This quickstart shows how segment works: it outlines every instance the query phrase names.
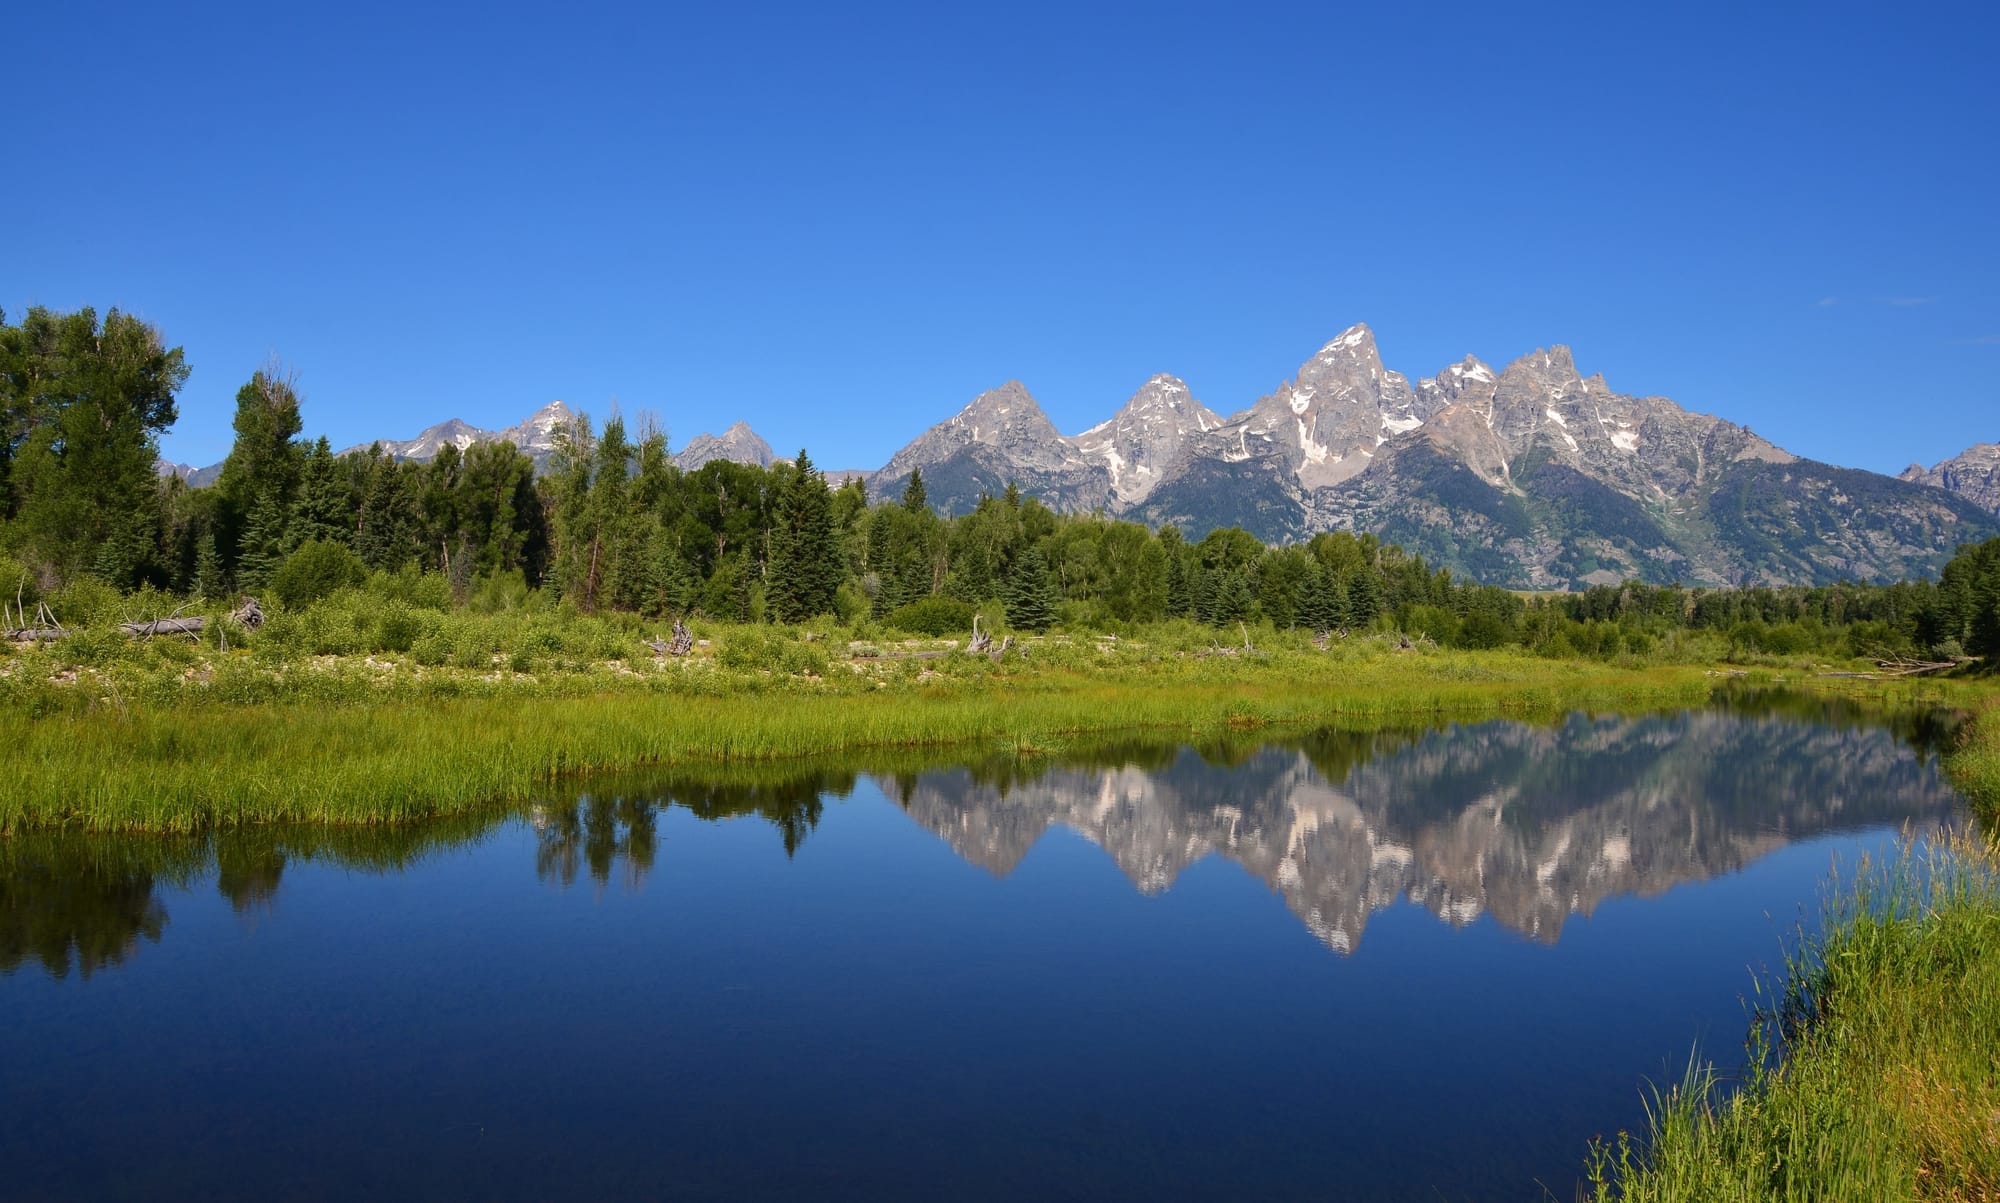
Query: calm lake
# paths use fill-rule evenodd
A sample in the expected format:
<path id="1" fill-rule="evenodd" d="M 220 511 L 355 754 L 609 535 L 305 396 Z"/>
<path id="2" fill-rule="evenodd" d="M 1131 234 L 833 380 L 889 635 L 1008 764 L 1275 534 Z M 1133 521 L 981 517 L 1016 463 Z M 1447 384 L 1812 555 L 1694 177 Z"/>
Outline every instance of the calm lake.
<path id="1" fill-rule="evenodd" d="M 267 831 L 185 840 L 23 836 L 0 843 L 0 1195 L 12 1198 L 1120 1198 L 1571 1199 L 1590 1137 L 1642 1124 L 1645 1083 L 1676 1078 L 1695 1046 L 1729 1064 L 1740 1056 L 1749 986 L 1815 909 L 1830 865 L 1964 815 L 1936 765 L 1945 717 L 1882 724 L 1827 703 L 1767 699 L 1689 713 L 1301 736 L 1206 746 L 1103 745 L 1049 761 L 907 759 L 610 780 L 520 811 L 389 831 Z"/>

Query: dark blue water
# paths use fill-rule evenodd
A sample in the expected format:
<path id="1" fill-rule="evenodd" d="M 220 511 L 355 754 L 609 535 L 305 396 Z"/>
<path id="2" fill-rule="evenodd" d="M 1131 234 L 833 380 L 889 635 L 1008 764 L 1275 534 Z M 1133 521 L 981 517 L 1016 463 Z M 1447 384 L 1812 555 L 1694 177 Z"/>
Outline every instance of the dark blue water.
<path id="1" fill-rule="evenodd" d="M 0 846 L 0 1196 L 47 1198 L 1411 1198 L 1570 1199 L 1589 1138 L 1641 1123 L 1644 1083 L 1676 1077 L 1694 1047 L 1733 1062 L 1747 1026 L 1742 995 L 1814 906 L 1831 862 L 1958 815 L 1923 736 L 1833 716 L 1712 712 L 1533 726 L 1499 723 L 1385 735 L 1326 734 L 1260 747 L 1096 748 L 1057 763 L 740 770 L 732 780 L 619 780 L 515 814 L 392 833 L 269 832 L 183 841 L 18 837 Z"/>

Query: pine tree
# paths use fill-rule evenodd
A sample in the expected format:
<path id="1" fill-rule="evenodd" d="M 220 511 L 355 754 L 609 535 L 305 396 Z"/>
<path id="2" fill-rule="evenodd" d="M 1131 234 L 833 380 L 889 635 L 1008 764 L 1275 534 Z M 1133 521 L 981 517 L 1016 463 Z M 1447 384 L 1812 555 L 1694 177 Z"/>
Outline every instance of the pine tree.
<path id="1" fill-rule="evenodd" d="M 214 534 L 211 529 L 201 537 L 196 560 L 195 577 L 196 592 L 204 599 L 210 601 L 224 600 L 229 592 Z"/>
<path id="2" fill-rule="evenodd" d="M 1365 627 L 1373 623 L 1382 608 L 1382 584 L 1375 572 L 1364 568 L 1347 581 L 1347 621 L 1355 627 Z"/>
<path id="3" fill-rule="evenodd" d="M 903 493 L 902 502 L 904 509 L 914 513 L 928 510 L 927 491 L 919 469 L 914 469 Z"/>
<path id="4" fill-rule="evenodd" d="M 372 464 L 360 525 L 355 541 L 355 549 L 369 569 L 395 571 L 410 558 L 410 532 L 415 520 L 415 506 L 407 488 L 404 474 L 394 460 L 383 455 Z"/>
<path id="5" fill-rule="evenodd" d="M 261 590 L 282 564 L 287 552 L 285 515 L 275 494 L 265 493 L 257 497 L 240 535 L 237 568 L 237 578 L 242 588 L 254 591 Z"/>
<path id="6" fill-rule="evenodd" d="M 1004 601 L 1009 624 L 1023 630 L 1038 632 L 1048 629 L 1056 620 L 1057 596 L 1045 559 L 1035 547 L 1029 546 L 1017 556 L 1008 576 Z"/>
<path id="7" fill-rule="evenodd" d="M 1185 558 L 1175 547 L 1169 546 L 1166 567 L 1166 616 L 1180 618 L 1192 617 L 1194 612 L 1194 598 Z"/>
<path id="8" fill-rule="evenodd" d="M 1305 625 L 1316 631 L 1329 631 L 1346 624 L 1346 607 L 1338 576 L 1315 559 L 1312 564 L 1306 584 L 1302 615 Z"/>
<path id="9" fill-rule="evenodd" d="M 831 611 L 842 572 L 831 521 L 831 498 L 824 479 L 802 449 L 777 499 L 773 519 L 766 599 L 774 616 L 782 622 L 799 622 Z"/>
<path id="10" fill-rule="evenodd" d="M 652 549 L 659 586 L 659 615 L 664 616 L 678 616 L 684 614 L 691 606 L 697 581 L 670 533 L 663 527 L 656 527 L 657 534 Z"/>
<path id="11" fill-rule="evenodd" d="M 1210 614 L 1208 621 L 1214 625 L 1222 625 L 1239 621 L 1248 616 L 1253 600 L 1247 579 L 1243 572 L 1220 568 L 1209 574 L 1211 582 Z"/>
<path id="12" fill-rule="evenodd" d="M 293 547 L 312 541 L 332 542 L 351 547 L 355 536 L 354 508 L 344 474 L 325 437 L 321 436 L 305 455 L 298 500 L 289 534 Z"/>
<path id="13" fill-rule="evenodd" d="M 219 502 L 220 551 L 235 564 L 239 582 L 246 588 L 259 588 L 292 544 L 284 540 L 300 486 L 306 452 L 295 439 L 302 426 L 299 398 L 291 378 L 274 369 L 260 369 L 238 390 L 233 425 L 235 438 L 215 486 Z M 245 566 L 252 556 L 258 563 Z"/>

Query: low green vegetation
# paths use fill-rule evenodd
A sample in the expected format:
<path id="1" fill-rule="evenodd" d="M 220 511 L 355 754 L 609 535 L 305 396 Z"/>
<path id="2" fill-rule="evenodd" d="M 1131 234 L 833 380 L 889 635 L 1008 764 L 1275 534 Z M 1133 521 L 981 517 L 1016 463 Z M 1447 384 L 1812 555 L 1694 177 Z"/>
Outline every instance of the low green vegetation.
<path id="1" fill-rule="evenodd" d="M 1682 1083 L 1655 1099 L 1650 1130 L 1641 1141 L 1625 1136 L 1596 1148 L 1589 1164 L 1590 1198 L 1631 1203 L 1767 1201 L 1989 1200 L 2000 1196 L 2000 881 L 1988 844 L 1976 836 L 1908 847 L 1886 864 L 1863 864 L 1831 893 L 1822 930 L 1793 956 L 1786 975 L 1760 991 L 1745 1078 L 1733 1092 L 1712 1067 L 1696 1063 Z"/>
<path id="2" fill-rule="evenodd" d="M 1043 638 L 999 661 L 952 652 L 933 659 L 830 653 L 786 628 L 720 629 L 712 654 L 628 663 L 525 681 L 504 667 L 429 671 L 402 658 L 263 664 L 254 653 L 202 660 L 197 669 L 114 664 L 75 670 L 72 681 L 40 680 L 18 687 L 34 711 L 0 750 L 0 832 L 40 827 L 185 831 L 250 822 L 378 822 L 452 813 L 531 795 L 555 778 L 624 768 L 790 759 L 854 750 L 923 747 L 1050 749 L 1094 733 L 1149 730 L 1184 737 L 1230 727 L 1383 723 L 1430 716 L 1557 715 L 1567 710 L 1695 705 L 1707 698 L 1714 679 L 1700 669 L 1554 662 L 1508 653 L 1402 652 L 1386 639 L 1319 648 L 1297 635 L 1255 652 L 1220 655 L 1204 636 L 1162 628 L 1156 641 Z"/>

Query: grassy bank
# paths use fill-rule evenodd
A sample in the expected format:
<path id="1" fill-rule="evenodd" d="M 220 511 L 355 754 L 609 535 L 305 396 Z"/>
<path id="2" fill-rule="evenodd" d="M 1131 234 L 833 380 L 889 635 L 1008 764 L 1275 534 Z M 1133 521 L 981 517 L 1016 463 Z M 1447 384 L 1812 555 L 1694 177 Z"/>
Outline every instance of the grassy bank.
<path id="1" fill-rule="evenodd" d="M 1886 864 L 1861 864 L 1852 877 L 1833 883 L 1820 933 L 1796 952 L 1781 979 L 1760 987 L 1745 1080 L 1725 1083 L 1712 1065 L 1696 1064 L 1682 1083 L 1655 1100 L 1649 1132 L 1597 1147 L 1590 1163 L 1590 1198 L 1641 1203 L 1730 1200 L 2000 1200 L 2000 840 L 2000 701 L 1986 685 L 1945 684 L 1921 689 L 1932 702 L 1949 699 L 1973 713 L 1945 767 L 1980 816 L 1979 829 L 1936 843 L 1907 846 Z"/>
<path id="2" fill-rule="evenodd" d="M 607 674 L 599 690 L 569 692 L 499 679 L 459 697 L 432 692 L 417 696 L 350 680 L 376 670 L 340 665 L 325 671 L 326 689 L 293 677 L 242 703 L 225 703 L 186 683 L 156 697 L 80 679 L 33 717 L 18 708 L 0 755 L 0 833 L 40 827 L 174 831 L 256 822 L 368 823 L 451 814 L 536 793 L 556 778 L 626 768 L 777 760 L 860 750 L 942 746 L 1031 751 L 1106 732 L 1144 731 L 1184 738 L 1227 728 L 1382 724 L 1427 717 L 1553 716 L 1577 708 L 1604 710 L 1699 704 L 1714 681 L 1701 669 L 1558 662 L 1503 653 L 1398 653 L 1371 646 L 1320 652 L 1308 646 L 1252 657 L 1213 657 L 1127 647 L 1046 648 L 1025 664 L 995 665 L 980 656 L 894 663 L 879 671 L 784 674 L 714 665 Z"/>
<path id="3" fill-rule="evenodd" d="M 1903 851 L 1887 864 L 1866 864 L 1834 890 L 1822 934 L 1798 953 L 1784 978 L 1760 996 L 1747 1081 L 1732 1095 L 1711 1067 L 1696 1066 L 1683 1083 L 1656 1101 L 1650 1133 L 1597 1147 L 1590 1168 L 1590 1198 L 1633 1202 L 1746 1200 L 1989 1200 L 2000 1196 L 2000 878 L 1983 837 L 1963 837 L 1955 843 Z"/>

